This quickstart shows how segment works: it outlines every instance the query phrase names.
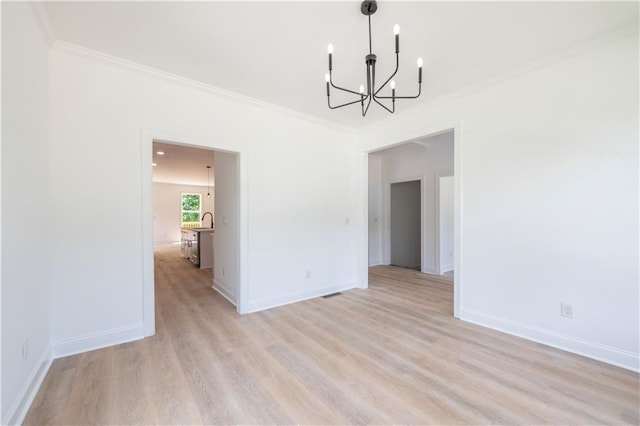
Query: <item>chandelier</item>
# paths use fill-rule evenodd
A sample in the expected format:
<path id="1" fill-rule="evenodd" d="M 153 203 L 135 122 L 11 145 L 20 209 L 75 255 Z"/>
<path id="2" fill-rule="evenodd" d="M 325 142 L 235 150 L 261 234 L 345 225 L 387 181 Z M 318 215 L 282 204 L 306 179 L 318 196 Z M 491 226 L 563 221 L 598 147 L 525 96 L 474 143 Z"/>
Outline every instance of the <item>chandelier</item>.
<path id="1" fill-rule="evenodd" d="M 369 30 L 369 54 L 365 56 L 366 70 L 366 86 L 360 85 L 359 92 L 343 88 L 334 84 L 333 79 L 333 65 L 332 61 L 333 49 L 333 45 L 329 43 L 328 50 L 329 72 L 325 75 L 327 99 L 328 105 L 330 109 L 335 109 L 354 104 L 360 103 L 363 117 L 367 114 L 372 101 L 378 104 L 390 113 L 395 113 L 395 103 L 396 99 L 414 99 L 419 97 L 421 92 L 423 58 L 418 58 L 417 62 L 418 70 L 418 93 L 414 96 L 396 96 L 396 82 L 392 80 L 398 71 L 399 65 L 399 25 L 394 25 L 396 65 L 394 72 L 386 80 L 382 85 L 376 88 L 376 64 L 377 56 L 372 53 L 371 28 L 371 16 L 377 11 L 377 2 L 374 0 L 364 0 L 361 5 L 361 14 L 368 16 Z M 339 105 L 331 106 L 331 88 L 332 88 L 358 96 L 356 100 Z M 387 86 L 389 85 L 391 92 L 391 96 L 383 96 L 379 95 L 380 91 Z M 391 100 L 391 107 L 384 105 L 380 100 Z"/>

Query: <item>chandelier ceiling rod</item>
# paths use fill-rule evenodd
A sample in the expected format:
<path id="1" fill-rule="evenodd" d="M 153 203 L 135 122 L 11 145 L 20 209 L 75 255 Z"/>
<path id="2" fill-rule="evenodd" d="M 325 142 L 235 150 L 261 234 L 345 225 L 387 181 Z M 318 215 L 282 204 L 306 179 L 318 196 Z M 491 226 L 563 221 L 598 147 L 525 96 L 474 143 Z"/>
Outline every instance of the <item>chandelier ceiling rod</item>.
<path id="1" fill-rule="evenodd" d="M 392 114 L 395 112 L 395 103 L 396 99 L 414 99 L 419 97 L 421 93 L 422 75 L 422 67 L 423 63 L 422 58 L 418 58 L 417 62 L 418 68 L 418 93 L 414 96 L 396 96 L 395 91 L 395 81 L 392 80 L 398 71 L 399 67 L 399 25 L 394 25 L 396 65 L 394 71 L 379 88 L 375 89 L 376 77 L 376 71 L 375 67 L 377 56 L 372 52 L 371 17 L 377 10 L 377 2 L 374 0 L 364 0 L 361 5 L 361 13 L 368 16 L 369 38 L 369 53 L 365 58 L 367 73 L 366 92 L 364 85 L 360 85 L 360 90 L 358 92 L 338 86 L 333 82 L 333 63 L 332 59 L 333 51 L 333 45 L 329 44 L 328 49 L 329 71 L 325 76 L 328 107 L 331 109 L 335 109 L 358 103 L 361 103 L 362 115 L 364 117 L 368 111 L 372 101 L 376 103 Z M 331 106 L 331 88 L 359 96 L 356 100 L 339 105 Z M 391 96 L 379 96 L 378 93 L 389 84 L 391 91 Z M 379 100 L 391 99 L 391 108 L 388 107 Z"/>

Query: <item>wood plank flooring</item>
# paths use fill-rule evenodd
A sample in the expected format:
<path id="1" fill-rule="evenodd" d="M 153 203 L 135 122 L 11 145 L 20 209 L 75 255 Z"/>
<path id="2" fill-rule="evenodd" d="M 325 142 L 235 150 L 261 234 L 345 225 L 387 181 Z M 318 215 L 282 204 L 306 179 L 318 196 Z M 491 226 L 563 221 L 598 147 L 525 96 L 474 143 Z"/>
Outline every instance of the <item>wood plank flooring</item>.
<path id="1" fill-rule="evenodd" d="M 156 305 L 157 335 L 143 340 L 60 359 L 53 364 L 25 420 L 24 424 L 464 424 L 639 424 L 639 376 L 635 373 L 453 319 L 452 314 L 452 284 L 434 281 L 419 272 L 383 266 L 370 269 L 370 290 L 351 290 L 331 298 L 320 298 L 244 316 L 237 315 L 233 306 L 211 289 L 211 271 L 197 269 L 179 255 L 177 247 L 168 247 L 156 252 Z"/>

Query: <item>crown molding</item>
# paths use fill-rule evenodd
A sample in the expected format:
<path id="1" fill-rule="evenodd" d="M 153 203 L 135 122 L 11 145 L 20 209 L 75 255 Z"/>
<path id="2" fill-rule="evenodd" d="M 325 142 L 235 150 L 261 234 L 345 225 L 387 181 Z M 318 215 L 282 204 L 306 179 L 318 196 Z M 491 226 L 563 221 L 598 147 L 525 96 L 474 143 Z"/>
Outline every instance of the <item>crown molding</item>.
<path id="1" fill-rule="evenodd" d="M 90 58 L 101 62 L 114 64 L 129 69 L 144 73 L 231 99 L 263 108 L 275 112 L 354 135 L 360 135 L 389 125 L 399 120 L 454 101 L 491 87 L 496 86 L 516 78 L 533 72 L 568 58 L 620 39 L 633 36 L 638 37 L 639 27 L 637 22 L 614 30 L 571 47 L 512 69 L 493 77 L 471 85 L 449 94 L 444 95 L 406 110 L 400 114 L 391 116 L 374 123 L 353 128 L 247 96 L 151 67 L 61 40 L 56 40 L 49 24 L 48 17 L 41 2 L 33 2 L 34 10 L 43 30 L 53 49 L 63 51 Z"/>
<path id="2" fill-rule="evenodd" d="M 511 69 L 496 76 L 468 86 L 459 90 L 413 107 L 404 111 L 399 115 L 394 115 L 377 122 L 363 126 L 356 129 L 359 135 L 387 126 L 397 121 L 425 111 L 457 100 L 491 87 L 499 85 L 524 75 L 528 74 L 584 52 L 595 49 L 614 41 L 639 35 L 639 22 L 619 28 L 542 58 Z"/>
<path id="3" fill-rule="evenodd" d="M 48 46 L 53 46 L 57 39 L 49 18 L 48 14 L 44 8 L 43 3 L 38 1 L 33 1 L 29 3 L 38 23 L 46 42 L 47 42 Z"/>
<path id="4" fill-rule="evenodd" d="M 56 40 L 52 45 L 52 49 L 73 54 L 79 56 L 86 57 L 100 62 L 113 64 L 127 69 L 158 77 L 164 80 L 169 81 L 214 94 L 219 96 L 249 104 L 295 118 L 354 135 L 357 133 L 356 130 L 333 122 L 254 98 L 223 89 L 215 86 L 158 69 L 98 51 L 60 40 Z"/>

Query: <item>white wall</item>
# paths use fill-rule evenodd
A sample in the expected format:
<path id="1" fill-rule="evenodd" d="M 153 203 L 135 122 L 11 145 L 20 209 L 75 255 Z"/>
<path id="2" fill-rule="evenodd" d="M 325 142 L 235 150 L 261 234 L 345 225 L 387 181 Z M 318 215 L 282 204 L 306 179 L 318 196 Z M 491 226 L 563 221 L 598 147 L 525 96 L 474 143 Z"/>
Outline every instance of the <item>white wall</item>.
<path id="1" fill-rule="evenodd" d="M 218 184 L 218 191 L 216 191 L 216 202 L 217 208 L 215 212 L 216 229 L 214 239 L 214 269 L 213 286 L 236 306 L 238 299 L 239 265 L 239 180 L 238 155 L 221 152 L 216 152 L 215 156 L 214 169 L 215 180 Z"/>
<path id="2" fill-rule="evenodd" d="M 368 158 L 368 226 L 369 256 L 369 266 L 379 265 L 383 263 L 382 248 L 383 215 L 382 172 L 382 158 L 371 154 Z"/>
<path id="3" fill-rule="evenodd" d="M 460 173 L 460 214 L 461 258 L 456 260 L 456 280 L 461 276 L 462 318 L 468 320 L 637 370 L 639 337 L 638 241 L 638 42 L 637 28 L 629 35 L 621 34 L 510 76 L 498 84 L 399 116 L 361 134 L 363 152 L 417 137 L 460 122 Z M 561 302 L 574 304 L 574 319 L 560 317 Z"/>
<path id="4" fill-rule="evenodd" d="M 2 3 L 2 9 L 2 206 L 2 250 L 1 257 L 2 307 L 1 424 L 17 423 L 21 421 L 49 365 L 50 360 L 49 341 L 49 292 L 48 285 L 49 263 L 49 205 L 47 181 L 48 175 L 48 45 L 32 8 L 28 3 Z M 22 349 L 23 339 L 28 339 L 28 354 L 23 360 Z"/>
<path id="5" fill-rule="evenodd" d="M 381 214 L 383 218 L 381 247 L 384 264 L 390 264 L 390 183 L 395 182 L 422 179 L 423 212 L 422 225 L 422 272 L 433 273 L 438 273 L 437 255 L 437 194 L 438 174 L 452 174 L 454 169 L 453 160 L 454 143 L 452 131 L 439 135 L 428 138 L 423 141 L 428 147 L 416 144 L 411 144 L 411 148 L 405 145 L 379 152 L 371 155 L 380 158 L 382 165 L 381 191 L 383 195 Z M 370 252 L 377 249 L 369 247 Z M 376 244 L 373 239 L 369 244 Z"/>
<path id="6" fill-rule="evenodd" d="M 158 244 L 176 242 L 181 240 L 181 193 L 197 193 L 201 194 L 202 206 L 202 214 L 208 211 L 214 213 L 215 188 L 211 186 L 210 190 L 211 198 L 207 197 L 208 187 L 182 185 L 163 183 L 153 183 L 153 233 L 154 243 Z M 207 215 L 201 225 L 206 227 L 210 225 L 210 217 L 211 216 Z"/>
<path id="7" fill-rule="evenodd" d="M 59 45 L 51 53 L 51 171 L 49 191 L 53 194 L 51 215 L 52 259 L 51 281 L 52 301 L 51 328 L 55 354 L 60 355 L 141 337 L 143 333 L 143 307 L 142 188 L 142 160 L 141 133 L 183 135 L 209 148 L 240 152 L 245 162 L 247 209 L 242 212 L 246 227 L 247 263 L 243 266 L 247 284 L 248 310 L 254 310 L 351 287 L 356 284 L 355 227 L 345 219 L 354 217 L 352 171 L 355 155 L 355 137 L 343 130 L 207 90 L 179 79 L 171 79 Z M 68 220 L 68 208 L 80 195 L 83 200 L 83 214 Z"/>

